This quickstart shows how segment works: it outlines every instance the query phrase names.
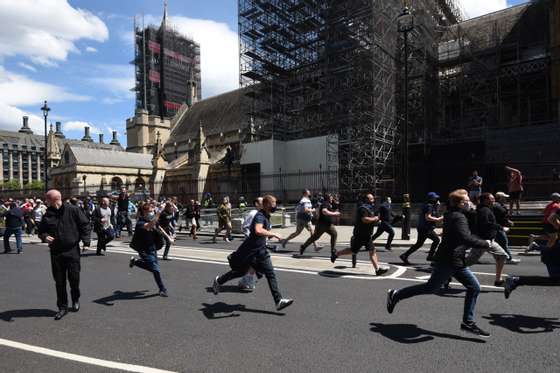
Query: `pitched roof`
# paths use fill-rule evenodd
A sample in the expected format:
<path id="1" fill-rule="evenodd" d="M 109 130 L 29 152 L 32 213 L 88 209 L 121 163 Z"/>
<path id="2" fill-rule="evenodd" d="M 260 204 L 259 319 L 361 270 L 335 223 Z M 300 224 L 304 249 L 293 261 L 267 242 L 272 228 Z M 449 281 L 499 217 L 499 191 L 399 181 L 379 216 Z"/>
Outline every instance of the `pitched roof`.
<path id="1" fill-rule="evenodd" d="M 245 89 L 239 89 L 203 100 L 196 103 L 189 109 L 182 119 L 172 130 L 166 145 L 185 142 L 190 138 L 194 139 L 198 138 L 199 128 L 201 121 L 206 136 L 215 135 L 239 129 L 248 125 L 247 115 L 243 112 L 242 105 L 242 100 L 245 94 Z"/>
<path id="2" fill-rule="evenodd" d="M 152 169 L 152 155 L 148 154 L 134 153 L 118 150 L 96 149 L 86 147 L 78 145 L 68 145 L 68 146 L 75 157 L 79 165 L 101 166 L 112 167 L 140 168 L 145 169 Z"/>
<path id="3" fill-rule="evenodd" d="M 43 147 L 44 145 L 44 135 L 29 134 L 12 131 L 0 130 L 0 143 L 6 143 L 30 146 Z M 97 149 L 116 150 L 123 151 L 122 146 L 118 146 L 107 144 L 103 144 L 92 142 L 86 142 L 78 140 L 57 138 L 60 148 L 63 148 L 65 144 L 93 149 Z"/>

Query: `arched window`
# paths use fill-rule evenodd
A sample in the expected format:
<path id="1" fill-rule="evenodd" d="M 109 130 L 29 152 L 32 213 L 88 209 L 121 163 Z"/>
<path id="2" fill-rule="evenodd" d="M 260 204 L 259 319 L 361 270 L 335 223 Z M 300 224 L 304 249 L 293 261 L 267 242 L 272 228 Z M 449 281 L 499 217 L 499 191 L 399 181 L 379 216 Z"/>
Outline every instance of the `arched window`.
<path id="1" fill-rule="evenodd" d="M 111 181 L 111 191 L 120 191 L 121 186 L 123 185 L 123 182 L 121 178 L 117 177 L 113 177 Z"/>
<path id="2" fill-rule="evenodd" d="M 145 182 L 143 178 L 139 177 L 135 180 L 135 191 L 143 191 L 145 187 Z"/>

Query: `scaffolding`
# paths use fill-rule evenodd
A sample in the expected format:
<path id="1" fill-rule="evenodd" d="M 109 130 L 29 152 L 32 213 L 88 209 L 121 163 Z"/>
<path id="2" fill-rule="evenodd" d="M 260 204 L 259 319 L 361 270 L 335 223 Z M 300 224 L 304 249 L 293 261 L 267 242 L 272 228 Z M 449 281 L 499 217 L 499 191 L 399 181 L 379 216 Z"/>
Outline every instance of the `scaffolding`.
<path id="1" fill-rule="evenodd" d="M 184 104 L 191 106 L 201 98 L 200 51 L 199 45 L 191 39 L 184 36 L 167 23 L 165 17 L 163 23 L 158 27 L 151 25 L 145 26 L 143 20 L 135 18 L 134 24 L 135 46 L 135 58 L 131 63 L 135 65 L 135 78 L 136 108 L 147 110 L 150 115 L 157 115 L 163 118 L 172 118 Z"/>
<path id="2" fill-rule="evenodd" d="M 396 20 L 405 4 L 392 0 L 239 0 L 240 70 L 240 85 L 247 88 L 246 112 L 259 132 L 257 137 L 287 140 L 326 135 L 336 135 L 338 140 L 338 191 L 345 197 L 352 198 L 367 191 L 386 193 L 397 193 L 399 162 L 400 132 L 405 124 L 402 115 L 405 99 L 402 93 L 404 79 L 402 69 L 404 60 L 402 36 L 397 31 Z M 454 0 L 420 0 L 414 2 L 415 30 L 410 36 L 412 46 L 408 57 L 411 68 L 409 105 L 413 114 L 409 123 L 431 123 L 436 116 L 437 96 L 437 27 L 452 25 L 461 20 L 461 14 Z"/>
<path id="3" fill-rule="evenodd" d="M 553 97 L 554 73 L 557 64 L 553 64 L 553 45 L 549 43 L 554 36 L 550 6 L 556 1 L 540 0 L 466 21 L 444 29 L 439 47 L 440 115 L 438 127 L 431 130 L 432 142 L 444 142 L 484 141 L 487 132 L 492 129 L 547 124 L 558 119 L 558 107 Z"/>

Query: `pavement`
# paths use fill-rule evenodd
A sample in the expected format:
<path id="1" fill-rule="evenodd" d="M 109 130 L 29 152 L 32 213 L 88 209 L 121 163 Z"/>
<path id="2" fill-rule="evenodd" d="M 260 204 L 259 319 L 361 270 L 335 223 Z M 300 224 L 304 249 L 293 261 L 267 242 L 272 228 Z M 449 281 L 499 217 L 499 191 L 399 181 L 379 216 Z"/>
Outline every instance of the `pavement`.
<path id="1" fill-rule="evenodd" d="M 81 310 L 55 322 L 55 291 L 50 270 L 48 248 L 27 237 L 23 254 L 0 255 L 0 280 L 4 285 L 0 291 L 0 370 L 8 372 L 113 372 L 117 371 L 170 372 L 302 372 L 417 372 L 450 370 L 458 372 L 557 372 L 560 362 L 557 346 L 560 324 L 558 313 L 560 302 L 556 288 L 536 287 L 518 288 L 506 302 L 501 289 L 493 286 L 493 260 L 485 255 L 482 263 L 473 267 L 483 285 L 477 308 L 477 320 L 482 328 L 491 332 L 493 337 L 485 340 L 461 332 L 459 328 L 464 294 L 460 285 L 454 283 L 448 292 L 411 299 L 398 304 L 394 314 L 388 314 L 385 305 L 387 289 L 423 283 L 430 274 L 425 249 L 412 256 L 413 267 L 400 266 L 397 256 L 404 250 L 398 247 L 392 252 L 380 252 L 381 261 L 392 269 L 386 276 L 373 276 L 365 253 L 360 253 L 357 269 L 351 269 L 348 260 L 328 261 L 328 247 L 316 253 L 311 248 L 301 257 L 297 252 L 298 242 L 291 243 L 281 252 L 272 254 L 282 293 L 296 302 L 281 312 L 276 312 L 266 282 L 262 279 L 253 293 L 241 293 L 234 282 L 223 286 L 220 295 L 214 296 L 209 287 L 214 276 L 227 270 L 225 258 L 241 241 L 213 244 L 206 237 L 196 241 L 180 237 L 171 250 L 172 261 L 161 261 L 162 274 L 171 297 L 160 298 L 151 274 L 136 268 L 128 269 L 128 258 L 133 254 L 126 239 L 112 242 L 105 257 L 96 257 L 90 249 L 82 259 Z M 519 265 L 506 267 L 507 274 L 544 275 L 545 270 L 538 257 L 522 257 Z"/>

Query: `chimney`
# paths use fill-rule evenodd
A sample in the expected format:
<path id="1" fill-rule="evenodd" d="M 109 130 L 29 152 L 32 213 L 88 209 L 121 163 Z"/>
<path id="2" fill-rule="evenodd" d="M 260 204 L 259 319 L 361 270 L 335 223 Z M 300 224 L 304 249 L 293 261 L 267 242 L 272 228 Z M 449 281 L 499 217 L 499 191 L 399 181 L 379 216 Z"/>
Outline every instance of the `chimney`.
<path id="1" fill-rule="evenodd" d="M 104 144 L 104 137 L 103 133 L 100 133 L 99 136 L 99 142 L 100 144 Z"/>
<path id="2" fill-rule="evenodd" d="M 58 121 L 54 124 L 56 125 L 56 129 L 55 136 L 58 138 L 64 139 L 65 137 L 61 129 L 61 123 L 62 122 Z"/>
<path id="3" fill-rule="evenodd" d="M 93 140 L 90 135 L 90 127 L 86 126 L 84 127 L 85 131 L 85 134 L 81 141 L 92 142 L 93 142 Z"/>
<path id="4" fill-rule="evenodd" d="M 18 131 L 21 133 L 29 134 L 33 134 L 33 131 L 29 128 L 28 119 L 29 119 L 28 116 L 23 116 L 23 123 L 22 128 Z"/>
<path id="5" fill-rule="evenodd" d="M 120 144 L 117 138 L 117 131 L 112 131 L 112 139 L 110 143 L 112 145 L 120 146 Z"/>

